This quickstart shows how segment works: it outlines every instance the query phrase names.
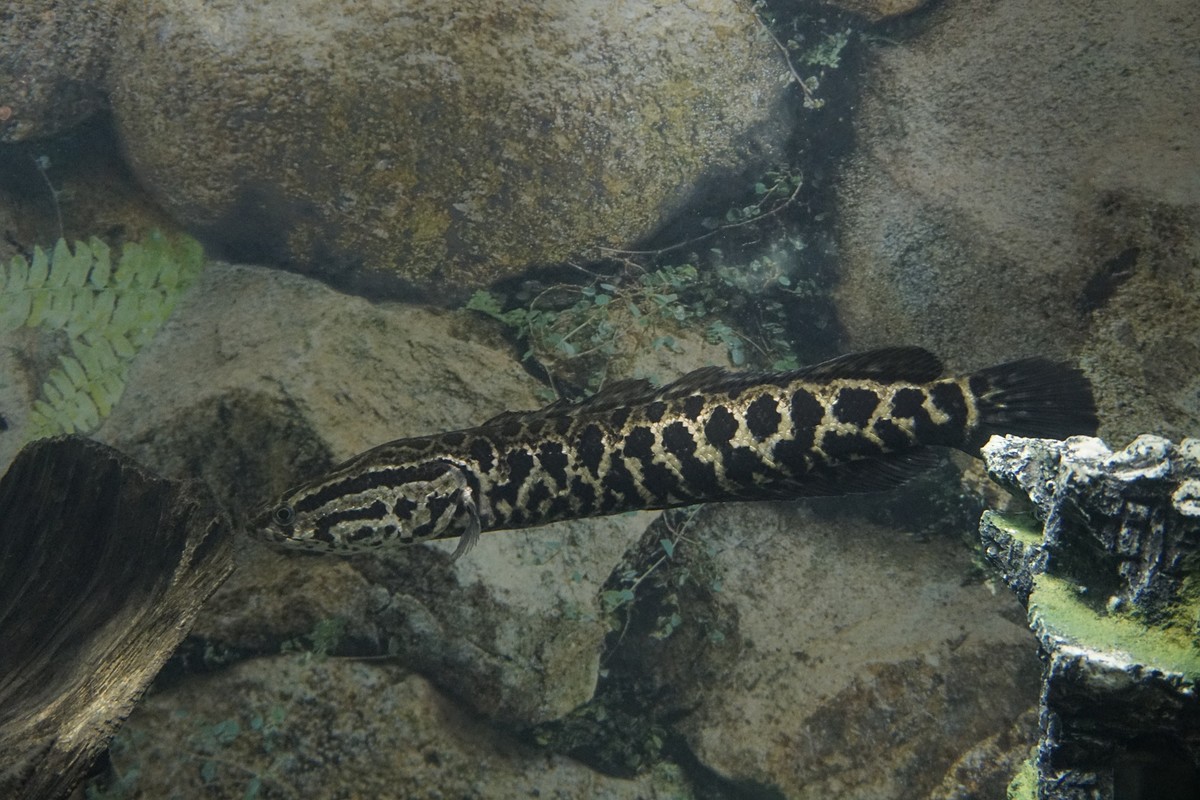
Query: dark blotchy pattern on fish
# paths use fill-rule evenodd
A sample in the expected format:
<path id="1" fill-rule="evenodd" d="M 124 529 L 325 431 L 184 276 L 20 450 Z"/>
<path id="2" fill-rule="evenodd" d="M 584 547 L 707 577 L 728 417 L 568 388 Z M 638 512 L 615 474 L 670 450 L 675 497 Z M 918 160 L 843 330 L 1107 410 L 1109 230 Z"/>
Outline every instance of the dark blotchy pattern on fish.
<path id="1" fill-rule="evenodd" d="M 931 462 L 927 446 L 950 446 L 974 453 L 994 432 L 1054 438 L 1094 433 L 1097 423 L 1090 385 L 1078 369 L 1036 357 L 961 376 L 943 378 L 939 359 L 922 349 L 903 347 L 853 354 L 787 373 L 751 374 L 706 367 L 658 389 L 643 381 L 622 381 L 579 405 L 559 402 L 535 412 L 507 412 L 473 429 L 392 442 L 365 452 L 318 479 L 290 491 L 256 520 L 255 533 L 268 540 L 309 549 L 349 552 L 461 535 L 459 553 L 469 548 L 481 530 L 527 527 L 560 520 L 716 501 L 790 498 L 878 490 L 899 484 Z"/>

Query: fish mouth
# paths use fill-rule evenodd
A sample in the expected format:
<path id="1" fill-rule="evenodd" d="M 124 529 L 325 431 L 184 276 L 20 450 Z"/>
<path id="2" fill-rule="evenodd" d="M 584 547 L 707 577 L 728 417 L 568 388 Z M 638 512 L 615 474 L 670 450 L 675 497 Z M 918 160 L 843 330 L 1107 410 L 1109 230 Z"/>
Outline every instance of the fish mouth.
<path id="1" fill-rule="evenodd" d="M 273 520 L 273 509 L 279 504 L 262 505 L 249 517 L 250 523 L 246 526 L 248 534 L 254 540 L 272 543 L 284 543 L 289 541 L 293 538 L 288 530 L 282 528 Z"/>
<path id="2" fill-rule="evenodd" d="M 251 529 L 251 537 L 257 540 L 275 544 L 282 544 L 295 540 L 290 536 L 285 533 L 285 532 L 270 528 L 255 527 Z"/>

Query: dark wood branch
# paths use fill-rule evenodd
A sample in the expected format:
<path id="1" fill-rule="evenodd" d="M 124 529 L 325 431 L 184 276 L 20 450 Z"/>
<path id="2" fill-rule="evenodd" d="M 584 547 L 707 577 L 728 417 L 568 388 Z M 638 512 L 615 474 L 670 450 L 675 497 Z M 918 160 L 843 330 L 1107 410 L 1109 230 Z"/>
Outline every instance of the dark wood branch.
<path id="1" fill-rule="evenodd" d="M 70 435 L 27 445 L 0 481 L 0 754 L 0 797 L 56 798 L 66 795 L 81 781 L 156 673 L 190 628 L 201 605 L 232 571 L 230 525 L 200 486 L 159 479 L 109 447 Z"/>

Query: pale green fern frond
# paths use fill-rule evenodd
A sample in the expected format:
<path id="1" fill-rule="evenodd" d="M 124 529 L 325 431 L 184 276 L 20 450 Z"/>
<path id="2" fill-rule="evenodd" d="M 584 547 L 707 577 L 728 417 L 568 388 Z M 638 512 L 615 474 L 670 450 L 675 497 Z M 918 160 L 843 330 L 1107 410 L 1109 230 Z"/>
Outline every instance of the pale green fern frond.
<path id="1" fill-rule="evenodd" d="M 30 413 L 26 440 L 67 432 L 85 432 L 95 429 L 122 395 L 129 365 L 139 350 L 148 343 L 172 311 L 180 294 L 194 281 L 204 263 L 201 246 L 189 237 L 168 237 L 155 233 L 142 242 L 127 243 L 114 266 L 108 245 L 96 238 L 75 244 L 74 251 L 61 238 L 50 254 L 36 247 L 31 261 L 18 255 L 6 267 L 0 263 L 0 336 L 25 325 L 61 331 L 66 335 L 71 353 L 59 354 L 59 366 L 51 370 Z"/>

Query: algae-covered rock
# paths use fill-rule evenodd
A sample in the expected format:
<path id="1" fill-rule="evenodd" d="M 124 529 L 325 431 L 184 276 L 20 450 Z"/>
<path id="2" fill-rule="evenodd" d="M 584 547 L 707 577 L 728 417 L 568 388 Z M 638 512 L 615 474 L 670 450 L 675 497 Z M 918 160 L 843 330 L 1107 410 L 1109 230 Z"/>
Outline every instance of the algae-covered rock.
<path id="1" fill-rule="evenodd" d="M 633 782 L 607 778 L 570 759 L 546 753 L 491 728 L 440 694 L 429 682 L 392 663 L 291 655 L 247 661 L 220 673 L 166 688 L 149 696 L 132 717 L 113 748 L 112 761 L 120 777 L 110 787 L 120 797 L 290 797 L 457 798 L 550 797 L 610 800 L 672 800 L 688 796 L 678 769 L 664 768 Z"/>
<path id="2" fill-rule="evenodd" d="M 1035 758 L 1037 795 L 1045 800 L 1128 797 L 1193 798 L 1200 790 L 1200 700 L 1200 610 L 1195 589 L 1200 573 L 1200 449 L 1195 439 L 1177 445 L 1159 437 L 1141 436 L 1122 451 L 1112 452 L 1100 440 L 1078 436 L 1063 442 L 995 437 L 983 450 L 991 475 L 1029 498 L 1043 526 L 1026 517 L 986 514 L 980 526 L 985 550 L 1026 606 L 1044 658 L 1040 744 Z"/>
<path id="3" fill-rule="evenodd" d="M 0 106 L 9 117 L 0 132 L 8 140 L 52 131 L 62 113 L 47 110 L 54 98 L 67 104 L 66 85 L 107 98 L 128 158 L 139 178 L 178 220 L 244 259 L 277 263 L 363 288 L 418 289 L 440 301 L 535 266 L 597 256 L 599 246 L 622 247 L 655 230 L 694 193 L 713 191 L 779 148 L 788 126 L 783 107 L 786 67 L 750 7 L 730 0 L 601 4 L 522 2 L 399 3 L 388 0 L 273 2 L 176 2 L 69 4 L 47 1 L 22 3 L 19 25 L 0 31 L 0 54 L 18 32 L 39 43 L 37 69 L 5 58 L 0 74 L 22 89 L 11 97 L 0 87 Z M 83 68 L 72 54 L 78 37 L 87 54 Z"/>

